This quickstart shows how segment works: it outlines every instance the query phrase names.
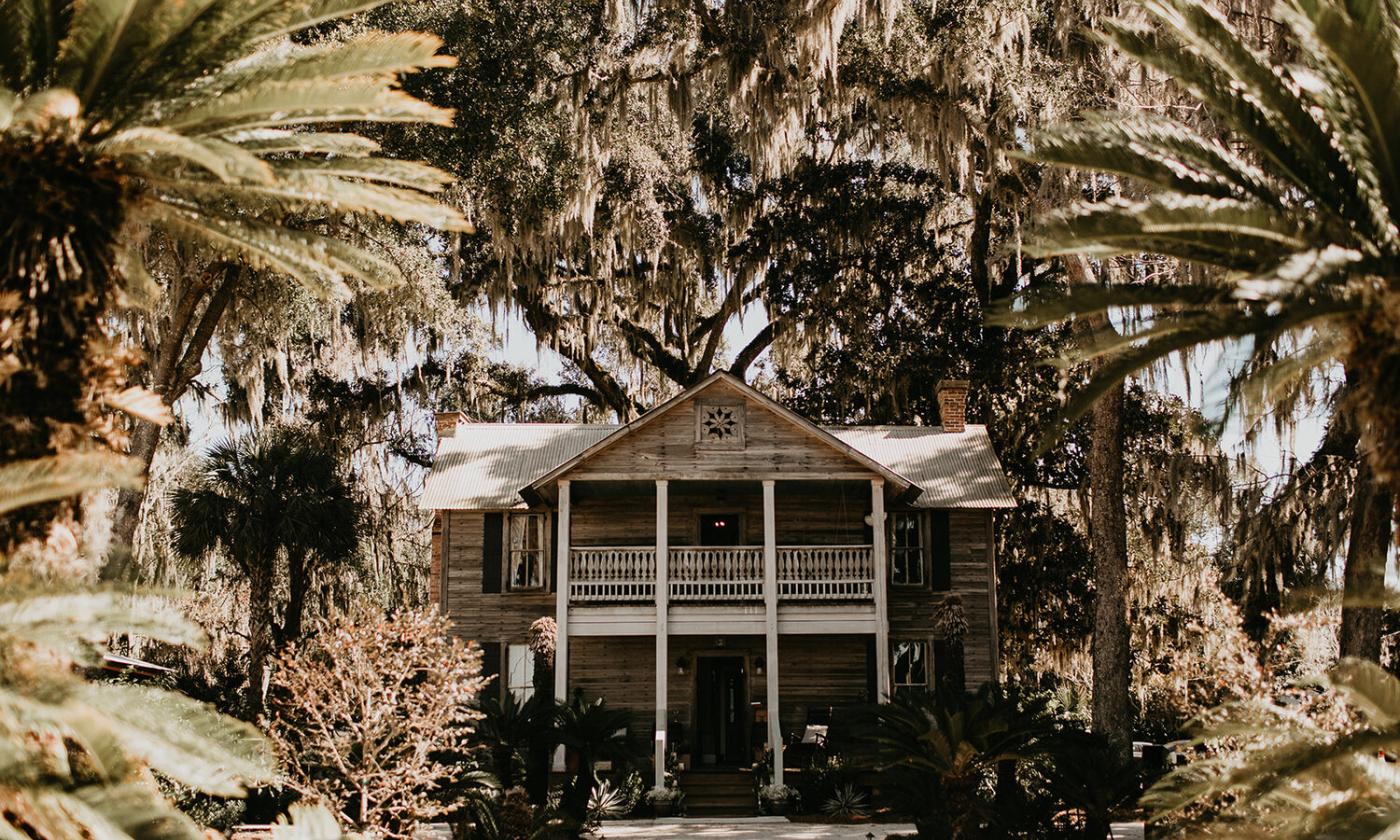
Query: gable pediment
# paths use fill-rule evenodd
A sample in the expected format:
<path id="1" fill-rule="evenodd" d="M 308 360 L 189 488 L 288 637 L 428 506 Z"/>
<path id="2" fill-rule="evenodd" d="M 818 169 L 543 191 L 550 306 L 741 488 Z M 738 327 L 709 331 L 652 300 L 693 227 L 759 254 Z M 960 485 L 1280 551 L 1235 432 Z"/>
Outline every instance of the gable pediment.
<path id="1" fill-rule="evenodd" d="M 559 479 L 600 480 L 695 479 L 735 480 L 775 478 L 884 478 L 897 493 L 911 488 L 912 482 L 847 445 L 834 436 L 726 374 L 717 374 L 612 434 L 531 484 L 536 491 Z"/>

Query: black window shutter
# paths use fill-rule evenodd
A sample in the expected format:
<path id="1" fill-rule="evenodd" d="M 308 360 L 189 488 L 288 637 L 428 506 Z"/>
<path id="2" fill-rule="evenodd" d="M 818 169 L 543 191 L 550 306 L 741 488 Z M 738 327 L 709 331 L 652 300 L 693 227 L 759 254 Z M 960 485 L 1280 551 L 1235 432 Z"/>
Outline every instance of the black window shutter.
<path id="1" fill-rule="evenodd" d="M 503 515 L 499 513 L 486 513 L 484 519 L 482 593 L 500 593 L 503 562 Z"/>
<path id="2" fill-rule="evenodd" d="M 879 697 L 877 691 L 877 664 L 876 637 L 870 635 L 866 640 L 866 667 L 867 695 L 871 703 L 879 702 Z"/>
<path id="3" fill-rule="evenodd" d="M 932 556 L 933 564 L 931 580 L 933 590 L 946 591 L 952 589 L 951 550 L 951 542 L 949 512 L 945 510 L 934 510 L 932 514 Z"/>
<path id="4" fill-rule="evenodd" d="M 560 535 L 560 521 L 557 511 L 552 516 L 552 529 L 553 539 L 548 548 L 549 556 L 549 575 L 551 592 L 557 592 L 558 568 L 557 560 Z"/>
<path id="5" fill-rule="evenodd" d="M 503 679 L 501 675 L 502 661 L 502 645 L 498 642 L 485 642 L 480 644 L 483 652 L 482 667 L 482 678 L 495 676 L 499 679 L 486 690 L 499 692 L 499 686 Z"/>

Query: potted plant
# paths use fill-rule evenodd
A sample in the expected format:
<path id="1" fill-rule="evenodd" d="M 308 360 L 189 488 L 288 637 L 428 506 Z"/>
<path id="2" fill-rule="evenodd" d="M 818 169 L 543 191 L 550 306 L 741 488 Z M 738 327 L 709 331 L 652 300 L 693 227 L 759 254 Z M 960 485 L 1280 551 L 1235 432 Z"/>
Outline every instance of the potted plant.
<path id="1" fill-rule="evenodd" d="M 682 792 L 678 788 L 672 787 L 654 787 L 647 792 L 647 798 L 652 804 L 654 816 L 658 819 L 671 816 L 682 796 Z"/>
<path id="2" fill-rule="evenodd" d="M 759 798 L 768 813 L 775 816 L 785 816 L 789 812 L 792 802 L 798 794 L 794 788 L 781 784 L 769 784 L 761 787 L 759 791 Z"/>

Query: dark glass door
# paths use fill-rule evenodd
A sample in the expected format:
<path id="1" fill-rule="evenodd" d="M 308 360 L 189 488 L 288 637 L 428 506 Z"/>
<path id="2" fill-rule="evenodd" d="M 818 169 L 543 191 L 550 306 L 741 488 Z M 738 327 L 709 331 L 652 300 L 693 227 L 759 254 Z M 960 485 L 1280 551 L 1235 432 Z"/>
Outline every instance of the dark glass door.
<path id="1" fill-rule="evenodd" d="M 739 766 L 747 763 L 747 697 L 744 661 L 743 657 L 699 657 L 697 663 L 697 688 L 695 714 L 695 727 L 699 764 L 705 766 Z"/>

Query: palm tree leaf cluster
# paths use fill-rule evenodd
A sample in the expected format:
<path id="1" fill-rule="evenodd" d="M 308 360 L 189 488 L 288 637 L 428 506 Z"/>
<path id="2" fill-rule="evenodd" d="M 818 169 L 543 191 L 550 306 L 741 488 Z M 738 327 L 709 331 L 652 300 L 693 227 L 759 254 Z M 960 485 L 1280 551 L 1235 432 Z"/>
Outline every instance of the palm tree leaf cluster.
<path id="1" fill-rule="evenodd" d="M 108 317 L 115 305 L 150 302 L 159 291 L 144 266 L 145 244 L 154 233 L 191 252 L 289 276 L 321 297 L 346 294 L 351 286 L 380 287 L 400 279 L 399 266 L 361 244 L 356 222 L 362 216 L 436 229 L 468 230 L 466 219 L 438 199 L 450 176 L 426 165 L 380 157 L 376 141 L 346 130 L 381 123 L 450 123 L 451 113 L 404 93 L 397 85 L 402 74 L 452 65 L 436 37 L 411 32 L 328 35 L 329 23 L 380 4 L 378 0 L 0 0 L 0 260 L 0 463 L 47 458 L 90 438 L 120 450 L 126 431 L 109 417 L 111 408 L 150 418 L 151 400 L 126 388 L 125 372 L 139 357 L 116 344 Z M 0 548 L 22 544 L 68 513 L 61 502 L 6 519 L 0 529 Z"/>
<path id="2" fill-rule="evenodd" d="M 1029 149 L 1012 152 L 1034 161 L 1109 175 L 1093 184 L 1097 194 L 1048 218 L 1028 248 L 1036 255 L 1120 259 L 1116 280 L 1047 295 L 1032 289 L 999 315 L 1000 322 L 1031 328 L 1067 317 L 1132 312 L 1121 332 L 1105 329 L 1068 361 L 1104 357 L 1092 380 L 1066 408 L 1066 417 L 1079 416 L 1115 382 L 1172 354 L 1211 343 L 1241 341 L 1247 356 L 1231 383 L 1233 400 L 1259 412 L 1298 393 L 1300 383 L 1339 360 L 1359 385 L 1352 399 L 1371 435 L 1376 472 L 1390 483 L 1400 482 L 1400 319 L 1400 133 L 1395 129 L 1400 112 L 1400 7 L 1382 0 L 1279 0 L 1274 13 L 1299 61 L 1285 68 L 1254 48 L 1217 10 L 1198 0 L 1143 0 L 1147 20 L 1109 22 L 1102 36 L 1124 54 L 1172 81 L 1199 108 L 1147 113 L 1097 113 L 1035 136 Z M 1154 255 L 1192 267 L 1153 274 Z M 1200 112 L 1191 123 L 1170 114 Z"/>
<path id="3" fill-rule="evenodd" d="M 0 561 L 0 777 L 0 838 L 7 840 L 58 840 L 71 837 L 201 839 L 203 830 L 171 806 L 140 774 L 149 768 L 186 787 L 214 796 L 241 796 L 245 785 L 267 783 L 276 776 L 270 749 L 254 727 L 223 716 L 204 704 L 151 686 L 84 680 L 81 669 L 100 664 L 106 643 L 115 634 L 135 634 L 171 644 L 200 645 L 204 634 L 161 597 L 108 590 L 93 590 L 38 576 L 29 567 Z M 48 474 L 22 475 L 12 469 L 0 478 L 0 509 L 11 510 L 60 498 L 71 492 L 73 485 Z"/>
<path id="4" fill-rule="evenodd" d="M 1295 837 L 1369 838 L 1392 835 L 1400 821 L 1400 773 L 1388 757 L 1400 752 L 1400 681 L 1372 661 L 1344 658 L 1320 681 L 1320 685 L 1288 698 L 1248 700 L 1207 712 L 1196 724 L 1196 742 L 1205 755 L 1163 779 L 1142 799 L 1158 820 L 1186 820 L 1197 836 L 1244 838 Z M 1331 690 L 1318 695 L 1316 688 Z"/>
<path id="5" fill-rule="evenodd" d="M 316 215 L 327 225 L 352 214 L 373 214 L 399 222 L 462 230 L 466 220 L 434 198 L 450 177 L 426 165 L 377 157 L 378 143 L 354 133 L 321 130 L 360 124 L 396 122 L 450 123 L 451 114 L 396 89 L 399 74 L 452 65 L 455 59 L 438 53 L 442 41 L 426 34 L 367 32 L 344 40 L 329 38 L 303 43 L 313 27 L 381 4 L 374 0 L 214 0 L 179 5 L 155 0 L 6 0 L 0 7 L 10 25 L 0 37 L 0 128 L 14 147 L 74 149 L 114 171 L 131 191 L 118 207 L 135 231 L 150 225 L 193 245 L 293 277 L 322 294 L 340 293 L 349 280 L 380 287 L 398 277 L 397 267 L 336 235 L 286 223 L 291 214 Z M 119 243 L 119 249 L 140 243 L 139 237 Z M 140 260 L 122 258 L 122 266 L 137 267 Z M 43 193 L 15 204 L 25 208 Z"/>

